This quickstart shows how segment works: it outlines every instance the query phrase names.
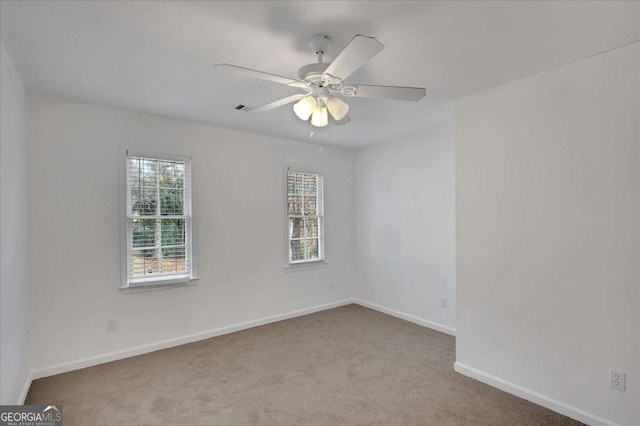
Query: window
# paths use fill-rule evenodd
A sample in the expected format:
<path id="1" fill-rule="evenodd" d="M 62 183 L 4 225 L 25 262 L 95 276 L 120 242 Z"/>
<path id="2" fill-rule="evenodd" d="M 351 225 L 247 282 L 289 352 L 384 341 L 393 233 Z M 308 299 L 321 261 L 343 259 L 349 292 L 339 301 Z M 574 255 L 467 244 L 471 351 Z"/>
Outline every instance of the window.
<path id="1" fill-rule="evenodd" d="M 298 172 L 287 169 L 288 235 L 289 265 L 298 264 L 324 260 L 323 223 L 323 179 L 321 175 L 307 172 Z"/>
<path id="2" fill-rule="evenodd" d="M 190 158 L 170 155 L 151 155 L 127 150 L 126 161 L 126 216 L 127 250 L 126 287 L 150 285 L 187 283 L 192 277 L 190 169 Z"/>

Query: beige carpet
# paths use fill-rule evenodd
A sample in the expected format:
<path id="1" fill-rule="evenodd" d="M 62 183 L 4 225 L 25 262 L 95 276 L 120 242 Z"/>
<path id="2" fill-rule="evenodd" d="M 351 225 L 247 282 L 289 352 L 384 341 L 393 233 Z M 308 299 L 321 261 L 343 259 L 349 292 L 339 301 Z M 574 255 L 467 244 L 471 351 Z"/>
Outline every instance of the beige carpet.
<path id="1" fill-rule="evenodd" d="M 117 424 L 122 425 L 233 425 L 256 424 L 285 425 L 343 425 L 366 424 L 391 425 L 570 425 L 578 423 L 546 409 L 453 372 L 455 338 L 355 305 L 343 307 L 144 355 L 34 381 L 27 397 L 28 404 L 62 404 L 65 425 Z"/>

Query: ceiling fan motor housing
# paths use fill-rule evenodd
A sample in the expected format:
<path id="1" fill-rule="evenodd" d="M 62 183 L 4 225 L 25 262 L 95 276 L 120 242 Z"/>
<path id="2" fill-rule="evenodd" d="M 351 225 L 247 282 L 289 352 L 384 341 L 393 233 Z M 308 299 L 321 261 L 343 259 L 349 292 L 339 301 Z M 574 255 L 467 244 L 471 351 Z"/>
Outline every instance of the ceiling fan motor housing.
<path id="1" fill-rule="evenodd" d="M 323 83 L 322 75 L 327 68 L 331 64 L 325 63 L 313 63 L 304 66 L 298 70 L 298 79 L 306 81 L 310 83 Z"/>

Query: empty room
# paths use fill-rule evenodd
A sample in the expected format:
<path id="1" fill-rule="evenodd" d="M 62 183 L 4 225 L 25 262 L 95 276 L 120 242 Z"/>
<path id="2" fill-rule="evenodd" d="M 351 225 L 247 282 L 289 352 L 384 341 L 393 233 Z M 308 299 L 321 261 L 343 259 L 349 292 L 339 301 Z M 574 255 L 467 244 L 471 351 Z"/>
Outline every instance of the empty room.
<path id="1" fill-rule="evenodd" d="M 640 426 L 640 0 L 480 1 L 340 1 L 0 0 L 0 191 L 0 426 L 102 425 L 555 425 Z"/>

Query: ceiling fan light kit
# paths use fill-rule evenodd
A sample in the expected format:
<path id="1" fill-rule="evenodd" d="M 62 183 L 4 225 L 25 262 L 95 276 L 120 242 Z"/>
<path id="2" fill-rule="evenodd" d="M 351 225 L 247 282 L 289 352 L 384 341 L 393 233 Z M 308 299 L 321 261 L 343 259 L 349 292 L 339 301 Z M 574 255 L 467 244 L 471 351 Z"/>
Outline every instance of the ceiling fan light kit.
<path id="1" fill-rule="evenodd" d="M 318 35 L 311 38 L 309 45 L 317 56 L 317 62 L 303 66 L 298 70 L 297 79 L 289 78 L 228 64 L 218 64 L 217 67 L 250 77 L 262 79 L 301 89 L 305 92 L 293 95 L 256 108 L 245 107 L 235 108 L 247 113 L 265 112 L 295 102 L 293 109 L 296 116 L 304 121 L 309 121 L 313 127 L 323 127 L 329 124 L 329 116 L 334 124 L 339 125 L 350 122 L 348 104 L 338 97 L 384 98 L 397 100 L 418 101 L 426 95 L 426 89 L 413 87 L 363 85 L 357 84 L 345 85 L 344 81 L 359 68 L 385 48 L 376 38 L 357 34 L 330 64 L 323 62 L 323 56 L 330 42 L 330 38 L 325 35 Z"/>
<path id="2" fill-rule="evenodd" d="M 309 119 L 314 111 L 317 107 L 315 98 L 311 96 L 307 96 L 302 99 L 296 103 L 293 107 L 294 111 L 298 118 L 305 121 Z"/>
<path id="3" fill-rule="evenodd" d="M 349 112 L 349 105 L 343 101 L 339 97 L 331 96 L 326 103 L 327 108 L 331 114 L 334 119 L 338 121 L 342 120 Z"/>
<path id="4" fill-rule="evenodd" d="M 315 108 L 311 116 L 311 120 L 310 121 L 313 126 L 318 127 L 323 127 L 328 125 L 328 115 L 326 106 L 321 108 Z"/>

